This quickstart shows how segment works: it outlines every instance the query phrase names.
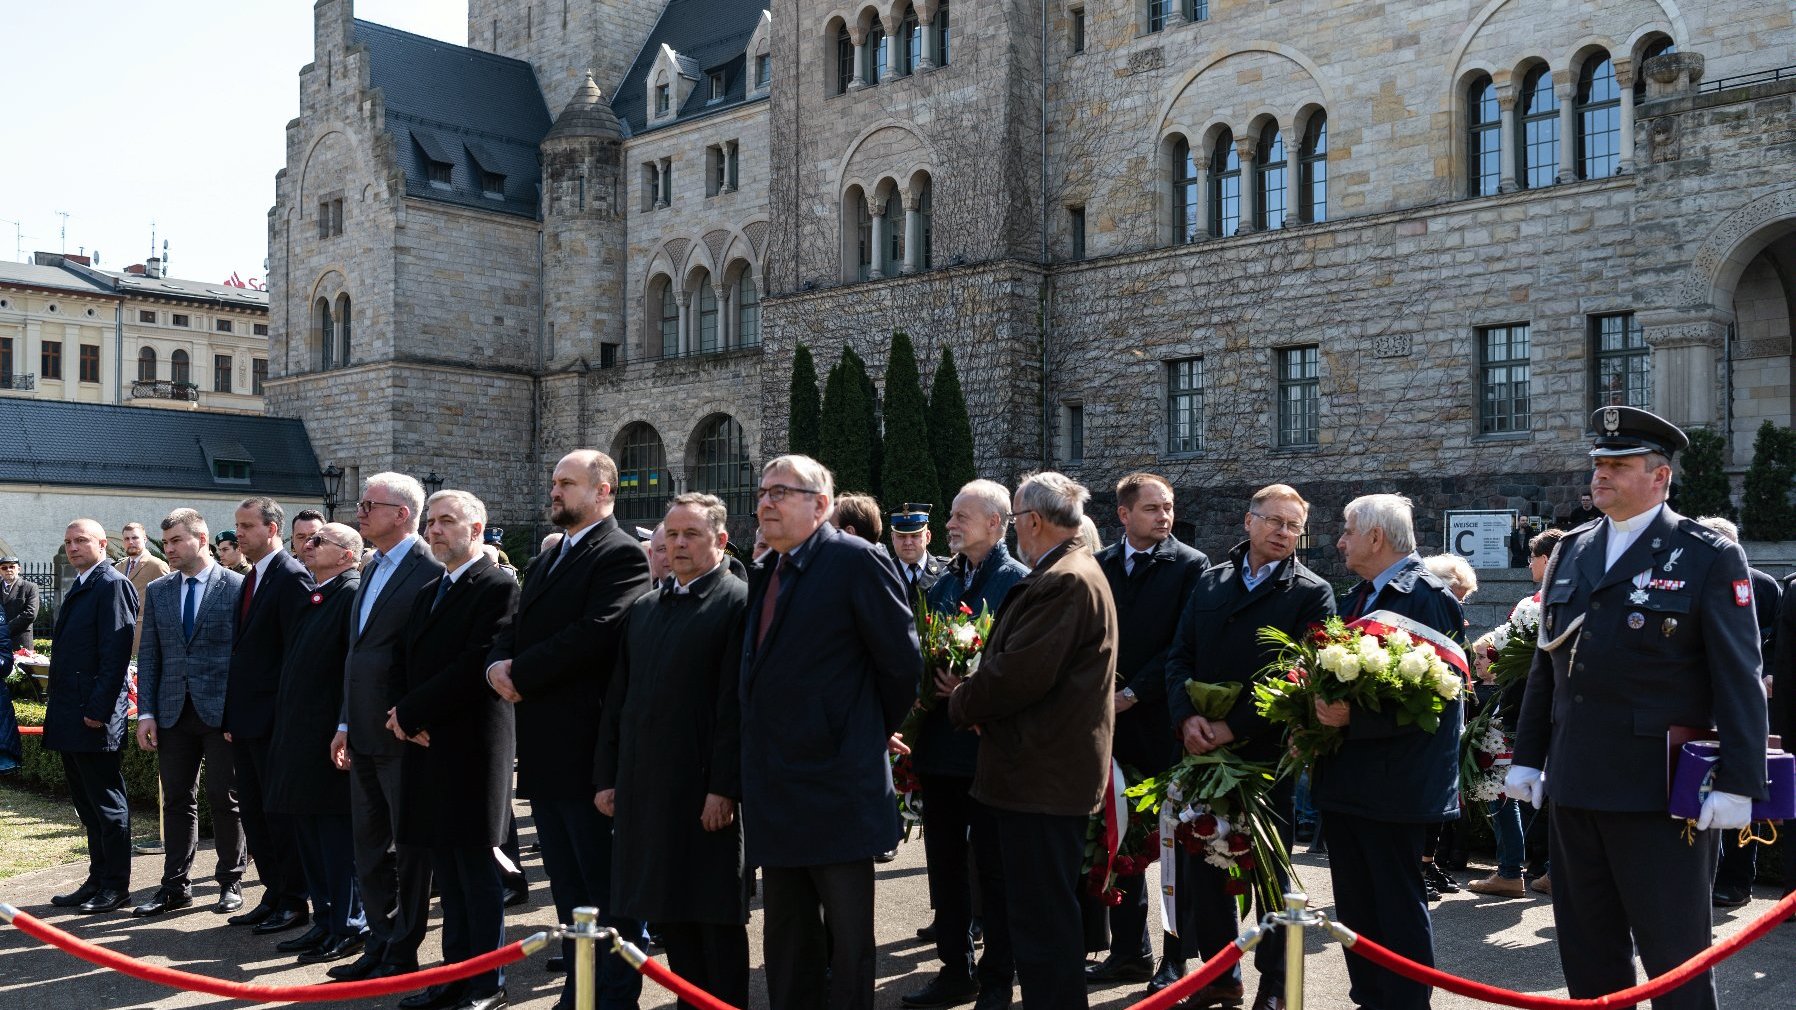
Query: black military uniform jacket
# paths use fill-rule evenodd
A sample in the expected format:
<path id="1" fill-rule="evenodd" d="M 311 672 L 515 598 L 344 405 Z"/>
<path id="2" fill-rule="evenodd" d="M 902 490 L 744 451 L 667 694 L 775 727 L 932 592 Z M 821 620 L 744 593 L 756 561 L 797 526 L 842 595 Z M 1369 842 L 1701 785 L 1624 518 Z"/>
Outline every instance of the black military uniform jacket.
<path id="1" fill-rule="evenodd" d="M 943 559 L 926 553 L 919 565 L 920 571 L 916 584 L 912 585 L 909 580 L 908 566 L 894 555 L 891 556 L 899 571 L 900 578 L 906 582 L 907 597 L 913 597 L 919 592 L 927 595 L 929 591 L 947 570 L 947 562 Z"/>
<path id="2" fill-rule="evenodd" d="M 1666 507 L 1605 572 L 1610 523 L 1601 520 L 1577 528 L 1560 541 L 1550 565 L 1542 599 L 1541 649 L 1531 669 L 1523 702 L 1514 757 L 1516 765 L 1545 769 L 1547 796 L 1560 805 L 1601 811 L 1656 812 L 1668 809 L 1666 734 L 1671 725 L 1718 729 L 1721 753 L 1713 788 L 1761 800 L 1765 795 L 1766 704 L 1759 682 L 1759 637 L 1746 560 L 1740 547 Z"/>

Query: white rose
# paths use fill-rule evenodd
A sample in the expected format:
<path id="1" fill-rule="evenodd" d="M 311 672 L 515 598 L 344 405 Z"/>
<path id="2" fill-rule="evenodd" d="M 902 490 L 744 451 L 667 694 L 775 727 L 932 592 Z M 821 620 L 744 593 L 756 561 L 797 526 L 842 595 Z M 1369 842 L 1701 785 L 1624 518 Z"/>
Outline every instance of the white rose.
<path id="1" fill-rule="evenodd" d="M 1398 673 L 1406 681 L 1412 684 L 1419 683 L 1423 675 L 1430 672 L 1430 665 L 1428 659 L 1428 654 L 1420 651 L 1405 652 L 1398 663 Z"/>
<path id="2" fill-rule="evenodd" d="M 1369 648 L 1364 645 L 1363 640 L 1359 652 L 1359 659 L 1363 669 L 1370 672 L 1382 671 L 1390 665 L 1391 658 L 1389 653 L 1375 645 Z"/>
<path id="3" fill-rule="evenodd" d="M 1386 636 L 1385 643 L 1388 647 L 1397 648 L 1406 648 L 1414 644 L 1414 639 L 1405 631 L 1397 629 Z"/>
<path id="4" fill-rule="evenodd" d="M 1350 654 L 1343 646 L 1337 644 L 1327 646 L 1319 650 L 1317 657 L 1319 663 L 1326 671 L 1338 673 Z"/>
<path id="5" fill-rule="evenodd" d="M 1355 645 L 1356 650 L 1363 654 L 1369 650 L 1381 650 L 1382 646 L 1378 638 L 1371 635 L 1360 635 Z"/>
<path id="6" fill-rule="evenodd" d="M 1457 675 L 1447 672 L 1438 676 L 1436 684 L 1438 692 L 1442 697 L 1448 700 L 1453 700 L 1459 697 L 1463 686 Z"/>
<path id="7" fill-rule="evenodd" d="M 1430 672 L 1437 677 L 1446 676 L 1450 674 L 1450 670 L 1444 660 L 1442 660 L 1438 654 L 1430 650 L 1427 654 Z"/>
<path id="8" fill-rule="evenodd" d="M 1358 678 L 1361 671 L 1361 661 L 1359 656 L 1351 653 L 1347 653 L 1343 649 L 1343 655 L 1339 667 L 1334 671 L 1338 679 L 1343 682 L 1351 682 Z"/>
<path id="9" fill-rule="evenodd" d="M 959 625 L 953 629 L 953 635 L 957 643 L 963 647 L 971 647 L 978 637 L 976 629 L 970 625 Z"/>

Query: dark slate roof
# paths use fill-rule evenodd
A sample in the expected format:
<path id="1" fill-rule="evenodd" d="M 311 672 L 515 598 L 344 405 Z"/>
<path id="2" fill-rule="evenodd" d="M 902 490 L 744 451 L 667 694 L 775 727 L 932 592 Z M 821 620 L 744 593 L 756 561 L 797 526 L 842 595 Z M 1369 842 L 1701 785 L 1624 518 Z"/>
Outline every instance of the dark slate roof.
<path id="1" fill-rule="evenodd" d="M 0 483 L 37 483 L 76 488 L 140 488 L 148 490 L 282 495 L 316 499 L 323 493 L 319 466 L 301 420 L 260 416 L 0 397 L 0 440 L 9 450 L 0 454 Z M 211 463 L 215 459 L 250 463 L 249 481 L 214 479 Z"/>
<path id="2" fill-rule="evenodd" d="M 359 20 L 354 23 L 354 40 L 369 51 L 372 85 L 383 92 L 386 131 L 394 140 L 398 159 L 405 172 L 408 196 L 535 218 L 537 213 L 540 172 L 537 149 L 552 121 L 530 64 Z M 450 189 L 429 183 L 429 160 L 447 161 L 452 167 Z M 504 175 L 503 200 L 482 195 L 481 171 Z"/>
<path id="3" fill-rule="evenodd" d="M 745 105 L 752 68 L 747 67 L 744 52 L 768 4 L 767 0 L 669 0 L 660 18 L 612 100 L 611 105 L 632 136 L 647 131 L 647 82 L 664 43 L 676 52 L 682 72 L 693 74 L 698 81 L 674 118 L 657 124 L 655 128 L 685 122 Z M 710 102 L 709 72 L 717 70 L 725 71 L 727 90 L 722 100 Z M 765 94 L 752 100 L 765 101 Z"/>

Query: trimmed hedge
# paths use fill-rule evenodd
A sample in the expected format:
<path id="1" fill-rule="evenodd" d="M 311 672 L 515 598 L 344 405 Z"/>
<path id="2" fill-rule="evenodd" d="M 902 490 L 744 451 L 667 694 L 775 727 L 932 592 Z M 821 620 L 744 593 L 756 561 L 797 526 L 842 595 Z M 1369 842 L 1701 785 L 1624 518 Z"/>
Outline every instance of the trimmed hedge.
<path id="1" fill-rule="evenodd" d="M 43 747 L 40 735 L 22 736 L 21 768 L 9 782 L 40 793 L 67 798 L 69 792 L 60 755 Z M 156 754 L 139 749 L 135 744 L 134 732 L 122 748 L 122 768 L 128 802 L 135 809 L 153 811 L 158 809 L 158 775 Z M 14 699 L 14 709 L 20 726 L 42 726 L 46 707 L 40 703 Z M 211 833 L 211 815 L 204 783 L 207 770 L 202 766 L 198 800 L 201 835 L 210 837 Z"/>

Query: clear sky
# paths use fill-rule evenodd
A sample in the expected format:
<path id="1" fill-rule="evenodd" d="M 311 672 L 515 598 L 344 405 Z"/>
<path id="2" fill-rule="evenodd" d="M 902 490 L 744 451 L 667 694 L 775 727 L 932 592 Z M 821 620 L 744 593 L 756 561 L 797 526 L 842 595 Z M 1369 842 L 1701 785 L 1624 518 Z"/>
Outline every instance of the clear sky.
<path id="1" fill-rule="evenodd" d="M 34 250 L 100 253 L 103 268 L 119 269 L 149 256 L 153 221 L 158 250 L 167 239 L 172 276 L 212 282 L 264 277 L 268 210 L 274 202 L 274 174 L 285 165 L 285 124 L 298 115 L 298 70 L 312 60 L 312 0 L 167 0 L 147 3 L 124 0 L 0 0 L 5 52 L 0 62 L 5 98 L 0 101 L 0 259 L 29 259 Z M 459 44 L 466 41 L 467 0 L 358 0 L 355 16 Z"/>

